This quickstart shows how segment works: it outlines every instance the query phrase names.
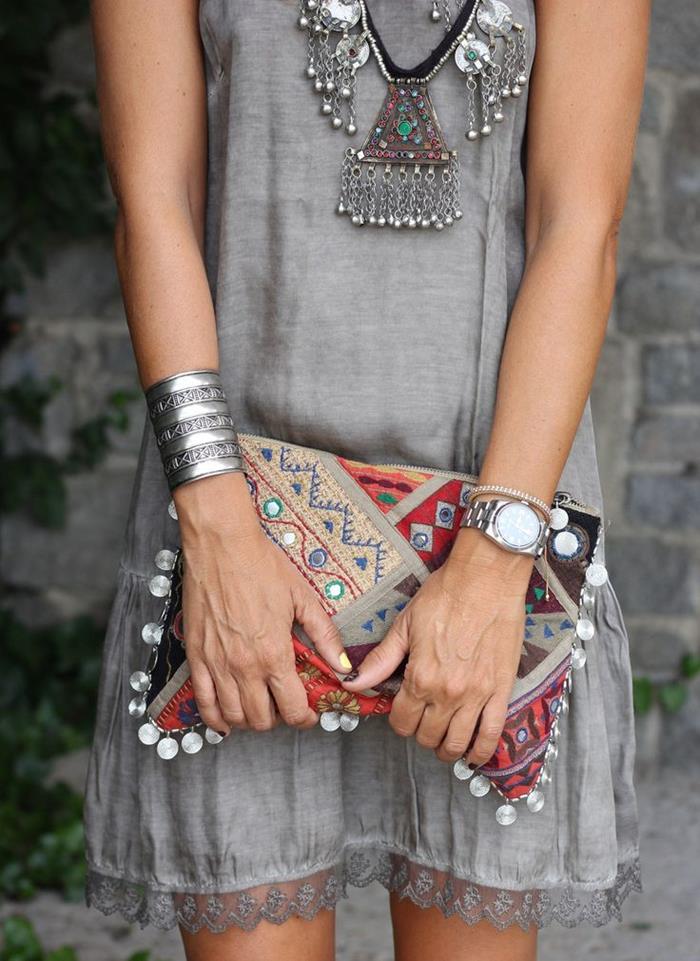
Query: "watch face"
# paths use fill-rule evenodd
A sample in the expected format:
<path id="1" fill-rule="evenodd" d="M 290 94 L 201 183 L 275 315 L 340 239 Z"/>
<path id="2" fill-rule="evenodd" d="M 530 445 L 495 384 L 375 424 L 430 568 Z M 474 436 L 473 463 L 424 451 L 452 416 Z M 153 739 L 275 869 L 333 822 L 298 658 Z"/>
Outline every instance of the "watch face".
<path id="1" fill-rule="evenodd" d="M 518 549 L 530 548 L 536 541 L 540 532 L 540 522 L 537 513 L 527 504 L 516 502 L 512 502 L 499 509 L 495 517 L 494 523 L 497 532 L 509 546 Z"/>

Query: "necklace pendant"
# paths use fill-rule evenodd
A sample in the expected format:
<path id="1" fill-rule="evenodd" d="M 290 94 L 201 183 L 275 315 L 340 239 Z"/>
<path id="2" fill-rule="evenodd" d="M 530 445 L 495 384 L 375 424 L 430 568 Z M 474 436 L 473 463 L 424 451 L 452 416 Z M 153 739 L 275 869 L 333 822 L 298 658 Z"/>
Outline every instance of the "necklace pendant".
<path id="1" fill-rule="evenodd" d="M 447 147 L 434 110 L 426 83 L 390 82 L 382 107 L 360 150 L 346 149 L 341 178 L 341 194 L 337 212 L 350 215 L 353 224 L 417 228 L 433 227 L 440 230 L 462 217 L 459 200 L 460 188 L 457 153 Z"/>

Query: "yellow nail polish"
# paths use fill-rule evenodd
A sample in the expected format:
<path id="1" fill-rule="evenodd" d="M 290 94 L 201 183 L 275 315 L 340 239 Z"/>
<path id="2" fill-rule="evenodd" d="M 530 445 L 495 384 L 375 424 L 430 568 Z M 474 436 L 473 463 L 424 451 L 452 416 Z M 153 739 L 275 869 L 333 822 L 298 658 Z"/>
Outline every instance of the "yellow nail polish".
<path id="1" fill-rule="evenodd" d="M 343 651 L 339 656 L 339 660 L 342 667 L 348 671 L 352 670 L 352 664 L 347 654 Z"/>

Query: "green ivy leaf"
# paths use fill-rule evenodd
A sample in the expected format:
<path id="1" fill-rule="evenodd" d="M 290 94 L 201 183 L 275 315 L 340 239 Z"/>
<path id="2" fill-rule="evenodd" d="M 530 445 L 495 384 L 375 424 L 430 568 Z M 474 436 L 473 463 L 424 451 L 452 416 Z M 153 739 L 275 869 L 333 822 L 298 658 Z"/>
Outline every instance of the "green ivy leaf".
<path id="1" fill-rule="evenodd" d="M 700 674 L 700 655 L 688 653 L 681 659 L 681 673 L 683 677 L 691 679 Z"/>
<path id="2" fill-rule="evenodd" d="M 633 680 L 633 694 L 634 708 L 635 712 L 641 715 L 646 714 L 651 708 L 653 701 L 653 686 L 651 680 L 646 677 L 635 677 Z"/>
<path id="3" fill-rule="evenodd" d="M 661 685 L 658 692 L 659 700 L 664 709 L 672 713 L 678 712 L 686 702 L 688 693 L 686 685 L 679 681 L 675 681 Z"/>
<path id="4" fill-rule="evenodd" d="M 45 955 L 45 961 L 78 961 L 77 956 L 74 949 L 67 946 L 62 947 Z"/>
<path id="5" fill-rule="evenodd" d="M 39 941 L 29 920 L 21 915 L 14 915 L 5 920 L 2 927 L 4 945 L 0 953 L 0 961 L 43 961 L 43 952 Z"/>

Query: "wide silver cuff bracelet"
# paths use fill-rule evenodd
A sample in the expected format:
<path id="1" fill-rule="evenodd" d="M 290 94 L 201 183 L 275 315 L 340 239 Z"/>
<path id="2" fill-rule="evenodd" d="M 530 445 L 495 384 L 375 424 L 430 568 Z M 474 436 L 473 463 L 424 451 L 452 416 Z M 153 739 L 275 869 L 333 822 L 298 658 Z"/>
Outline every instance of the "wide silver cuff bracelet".
<path id="1" fill-rule="evenodd" d="M 180 373 L 163 379 L 150 386 L 145 395 L 149 413 L 170 491 L 178 486 L 205 476 L 244 470 L 243 458 L 219 373 L 215 370 L 205 369 Z"/>

